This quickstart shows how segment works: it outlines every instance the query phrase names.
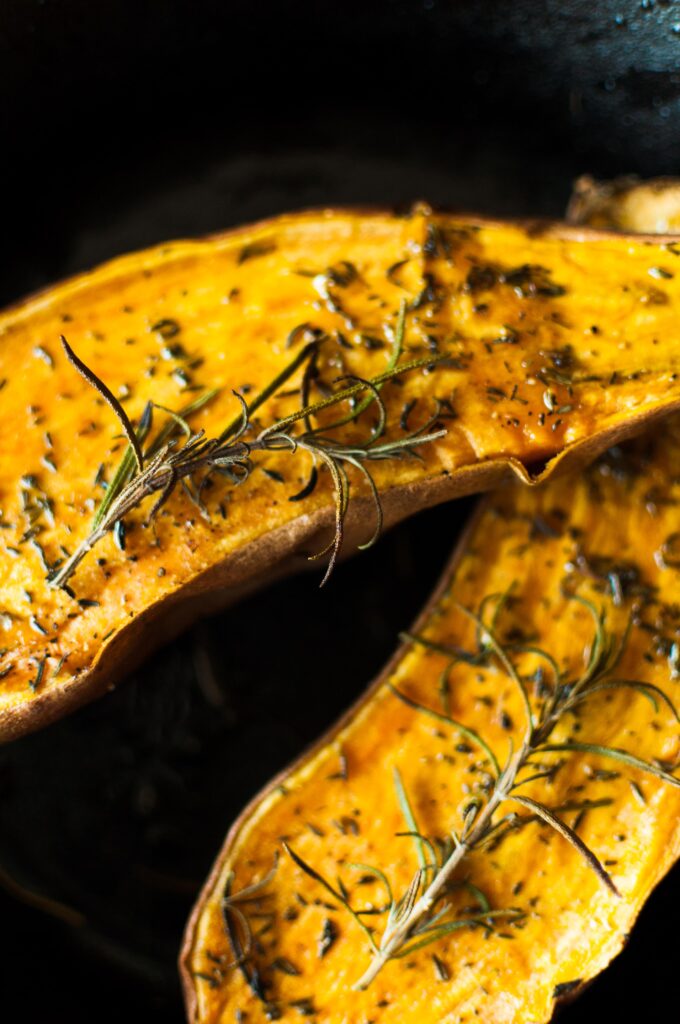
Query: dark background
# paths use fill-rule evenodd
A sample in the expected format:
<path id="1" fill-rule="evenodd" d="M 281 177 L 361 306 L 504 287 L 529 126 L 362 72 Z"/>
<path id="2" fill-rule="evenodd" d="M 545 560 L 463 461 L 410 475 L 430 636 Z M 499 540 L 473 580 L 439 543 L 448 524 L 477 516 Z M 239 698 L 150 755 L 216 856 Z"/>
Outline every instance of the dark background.
<path id="1" fill-rule="evenodd" d="M 7 301 L 117 253 L 176 236 L 212 231 L 288 209 L 331 203 L 403 204 L 418 199 L 497 214 L 561 215 L 572 178 L 585 170 L 601 175 L 680 171 L 680 3 L 658 0 L 516 2 L 479 0 L 265 2 L 236 0 L 2 0 L 0 7 L 0 201 L 2 205 L 0 299 Z M 178 1024 L 183 1017 L 174 964 L 184 919 L 228 825 L 246 800 L 343 710 L 376 673 L 432 588 L 471 503 L 433 509 L 384 537 L 377 549 L 341 566 L 320 599 L 313 576 L 288 581 L 201 625 L 162 652 L 107 698 L 40 734 L 0 749 L 0 980 L 5 1002 L 19 996 L 23 1021 L 54 1024 L 138 1020 Z M 624 954 L 561 1019 L 636 1021 L 652 997 L 657 1017 L 677 1018 L 675 919 L 680 908 L 677 871 L 653 894 Z M 37 896 L 60 900 L 86 919 L 77 926 L 27 904 Z"/>

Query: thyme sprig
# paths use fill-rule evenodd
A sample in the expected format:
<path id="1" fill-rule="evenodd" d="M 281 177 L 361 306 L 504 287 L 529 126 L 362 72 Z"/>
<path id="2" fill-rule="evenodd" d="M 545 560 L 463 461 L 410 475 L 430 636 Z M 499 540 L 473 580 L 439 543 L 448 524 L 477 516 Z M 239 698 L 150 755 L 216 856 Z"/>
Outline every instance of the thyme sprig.
<path id="1" fill-rule="evenodd" d="M 118 529 L 126 516 L 151 496 L 156 496 L 146 519 L 151 522 L 180 483 L 205 517 L 209 518 L 201 493 L 216 472 L 235 485 L 241 484 L 253 473 L 253 455 L 271 453 L 307 454 L 312 464 L 308 483 L 288 500 L 299 501 L 309 496 L 316 486 L 321 466 L 327 470 L 332 482 L 335 510 L 335 528 L 329 544 L 311 558 L 330 555 L 322 585 L 327 581 L 336 563 L 344 538 L 346 518 L 353 490 L 349 471 L 354 471 L 366 486 L 375 510 L 374 528 L 359 549 L 373 545 L 383 526 L 382 502 L 369 465 L 380 461 L 419 456 L 419 447 L 443 437 L 446 432 L 438 423 L 439 405 L 427 422 L 414 431 L 395 439 L 388 438 L 388 417 L 381 390 L 386 383 L 406 373 L 438 363 L 437 356 L 400 363 L 405 329 L 405 304 L 401 304 L 392 351 L 386 370 L 370 379 L 347 375 L 335 379 L 336 389 L 319 401 L 309 402 L 310 384 L 320 345 L 329 339 L 320 333 L 249 403 L 236 391 L 232 392 L 241 407 L 240 412 L 217 437 L 206 437 L 204 431 L 193 432 L 186 420 L 216 395 L 216 390 L 207 392 L 177 413 L 149 401 L 136 427 L 105 383 L 78 357 L 64 337 L 61 344 L 68 359 L 89 384 L 105 399 L 116 415 L 129 443 L 93 520 L 89 534 L 63 563 L 57 564 L 47 578 L 51 586 L 68 589 L 68 582 L 81 562 L 109 531 Z M 302 367 L 301 407 L 256 432 L 254 413 L 288 381 Z M 340 428 L 358 423 L 369 408 L 376 411 L 376 420 L 370 425 L 368 436 L 344 438 L 336 435 Z M 154 408 L 164 411 L 170 418 L 146 449 L 142 446 L 151 432 Z M 318 419 L 325 410 L 346 404 L 348 411 L 335 421 L 325 424 Z"/>
<path id="2" fill-rule="evenodd" d="M 503 609 L 514 600 L 511 590 L 486 597 L 476 612 L 455 603 L 457 612 L 475 624 L 476 649 L 452 648 L 409 633 L 406 640 L 449 657 L 449 667 L 458 663 L 499 666 L 516 687 L 524 707 L 525 723 L 520 749 L 515 750 L 511 739 L 504 763 L 481 733 L 450 716 L 448 691 L 440 689 L 443 709 L 429 707 L 388 683 L 393 694 L 411 708 L 452 728 L 480 751 L 480 765 L 486 769 L 490 782 L 460 807 L 461 827 L 450 827 L 447 839 L 433 841 L 420 831 L 400 773 L 395 770 L 395 791 L 409 835 L 415 843 L 419 866 L 404 894 L 397 899 L 384 872 L 372 869 L 383 880 L 388 896 L 389 913 L 381 937 L 369 932 L 371 962 L 353 988 L 365 990 L 389 961 L 402 958 L 462 927 L 492 927 L 494 918 L 512 919 L 520 914 L 519 908 L 496 910 L 480 905 L 480 916 L 455 917 L 450 898 L 463 863 L 472 851 L 484 851 L 510 831 L 537 819 L 550 827 L 573 846 L 606 889 L 619 897 L 617 886 L 598 857 L 560 815 L 574 806 L 551 807 L 519 791 L 526 783 L 553 778 L 563 762 L 552 763 L 543 757 L 552 753 L 567 755 L 592 754 L 652 775 L 677 788 L 680 780 L 657 761 L 646 761 L 632 752 L 596 742 L 552 741 L 552 734 L 568 713 L 602 693 L 625 688 L 645 697 L 657 712 L 663 704 L 679 722 L 678 710 L 665 692 L 649 682 L 622 677 L 616 672 L 627 644 L 630 626 L 618 637 L 607 627 L 605 611 L 582 596 L 571 592 L 564 596 L 584 606 L 594 621 L 593 637 L 585 652 L 582 671 L 574 678 L 568 678 L 551 654 L 534 645 L 501 641 L 498 623 Z M 530 679 L 523 677 L 514 659 L 518 653 L 538 657 L 543 667 Z M 526 815 L 505 809 L 512 802 L 530 813 Z M 578 809 L 604 805 L 601 801 L 585 801 Z M 294 859 L 310 876 L 319 878 L 316 871 Z"/>

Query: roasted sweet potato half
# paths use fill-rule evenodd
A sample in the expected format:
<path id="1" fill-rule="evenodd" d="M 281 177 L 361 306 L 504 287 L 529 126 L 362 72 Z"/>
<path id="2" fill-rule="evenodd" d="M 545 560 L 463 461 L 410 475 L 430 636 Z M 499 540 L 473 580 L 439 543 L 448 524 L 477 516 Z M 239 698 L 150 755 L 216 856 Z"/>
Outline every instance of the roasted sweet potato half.
<path id="1" fill-rule="evenodd" d="M 677 309 L 680 292 L 680 252 L 671 239 L 630 238 L 557 225 L 505 224 L 418 210 L 408 216 L 336 211 L 292 215 L 202 241 L 178 242 L 119 259 L 23 303 L 0 316 L 0 426 L 3 456 L 0 472 L 0 735 L 6 739 L 53 717 L 111 685 L 162 638 L 209 607 L 303 564 L 346 530 L 345 550 L 369 541 L 380 524 L 377 498 L 387 525 L 433 503 L 520 477 L 528 483 L 586 462 L 606 447 L 676 408 L 680 399 Z"/>
<path id="2" fill-rule="evenodd" d="M 484 500 L 429 606 L 390 665 L 353 710 L 316 746 L 257 797 L 232 828 L 188 926 L 181 966 L 191 1024 L 297 1020 L 301 1012 L 324 1024 L 368 1020 L 381 1024 L 548 1022 L 559 1000 L 573 996 L 616 956 L 649 893 L 680 853 L 679 727 L 676 706 L 680 668 L 680 537 L 677 518 L 680 472 L 680 422 L 675 418 L 651 436 L 614 449 L 578 476 L 560 477 L 535 490 L 515 484 Z"/>

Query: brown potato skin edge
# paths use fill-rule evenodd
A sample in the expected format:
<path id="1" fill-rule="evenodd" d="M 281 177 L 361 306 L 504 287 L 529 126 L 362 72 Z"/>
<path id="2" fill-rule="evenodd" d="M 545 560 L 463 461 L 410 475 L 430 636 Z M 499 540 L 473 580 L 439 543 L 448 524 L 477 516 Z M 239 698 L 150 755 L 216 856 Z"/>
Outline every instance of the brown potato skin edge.
<path id="1" fill-rule="evenodd" d="M 209 568 L 143 612 L 116 633 L 99 652 L 90 668 L 60 687 L 49 690 L 17 710 L 0 713 L 0 743 L 7 742 L 47 725 L 114 687 L 115 683 L 168 639 L 190 626 L 200 615 L 223 608 L 270 581 L 284 576 L 307 563 L 304 552 L 310 548 L 318 534 L 327 534 L 333 523 L 333 511 L 330 507 L 311 516 L 301 516 Z M 416 512 L 455 498 L 498 487 L 517 477 L 530 486 L 541 484 L 558 471 L 577 470 L 612 445 L 629 438 L 657 420 L 680 409 L 680 398 L 651 412 L 640 413 L 561 450 L 536 473 L 515 458 L 500 458 L 465 466 L 449 475 L 432 478 L 387 491 L 382 498 L 386 528 Z M 503 221 L 467 213 L 453 214 L 474 223 L 491 227 L 511 224 L 535 237 L 541 235 L 575 241 L 613 240 L 660 244 L 680 240 L 680 235 L 638 235 L 571 225 L 558 221 L 531 219 Z M 199 240 L 209 242 L 249 235 L 301 215 L 389 215 L 392 210 L 376 207 L 322 207 L 281 215 L 219 233 L 208 235 Z M 370 510 L 367 502 L 355 498 L 348 517 L 345 552 L 352 549 L 353 533 L 358 536 L 364 511 Z M 6 308 L 3 313 L 18 313 L 37 298 L 50 295 L 56 283 Z M 60 285 L 84 282 L 125 256 L 107 261 L 96 268 L 66 279 Z M 182 241 L 177 240 L 139 252 L 158 252 Z M 143 645 L 136 642 L 146 628 Z"/>

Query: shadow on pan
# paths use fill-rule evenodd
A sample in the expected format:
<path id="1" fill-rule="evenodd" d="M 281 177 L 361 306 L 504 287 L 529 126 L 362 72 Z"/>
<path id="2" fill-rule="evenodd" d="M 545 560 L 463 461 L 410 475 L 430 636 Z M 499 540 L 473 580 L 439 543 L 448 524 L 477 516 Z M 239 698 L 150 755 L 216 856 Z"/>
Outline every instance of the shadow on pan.
<path id="1" fill-rule="evenodd" d="M 680 169 L 680 5 L 671 2 L 611 3 L 376 2 L 221 3 L 5 0 L 0 15 L 3 240 L 0 294 L 4 302 L 123 251 L 177 236 L 200 234 L 286 210 L 325 203 L 407 204 L 415 199 L 502 215 L 560 215 L 576 173 L 671 173 Z M 374 550 L 342 565 L 319 601 L 314 575 L 285 582 L 196 627 L 140 669 L 118 692 L 44 732 L 0 750 L 0 879 L 65 906 L 32 907 L 0 890 L 3 931 L 0 971 L 5 990 L 19 993 L 24 1020 L 107 1024 L 123 1017 L 174 1024 L 183 1018 L 174 965 L 183 922 L 229 823 L 258 788 L 339 715 L 379 669 L 431 590 L 472 504 L 463 502 L 430 511 L 389 533 Z M 677 871 L 651 899 L 625 953 L 560 1019 L 633 1021 L 654 993 L 658 1011 L 675 1009 L 670 918 L 663 906 L 677 902 Z"/>

